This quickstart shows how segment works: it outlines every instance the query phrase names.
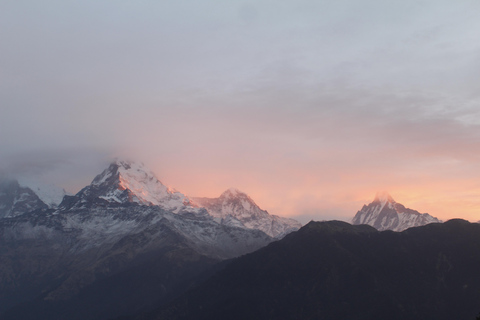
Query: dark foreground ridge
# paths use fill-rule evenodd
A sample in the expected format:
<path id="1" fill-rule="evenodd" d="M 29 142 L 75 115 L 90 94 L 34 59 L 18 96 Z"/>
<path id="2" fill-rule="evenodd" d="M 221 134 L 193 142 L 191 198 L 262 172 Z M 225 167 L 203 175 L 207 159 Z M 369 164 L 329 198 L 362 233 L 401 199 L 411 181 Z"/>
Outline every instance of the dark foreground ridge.
<path id="1" fill-rule="evenodd" d="M 451 220 L 443 224 L 438 223 L 409 229 L 400 233 L 389 231 L 379 232 L 367 225 L 353 226 L 340 221 L 320 222 L 311 222 L 296 232 L 255 252 L 236 259 L 221 271 L 204 283 L 167 306 L 152 313 L 140 315 L 134 319 L 346 319 L 441 319 L 474 320 L 480 310 L 480 225 L 462 220 Z"/>

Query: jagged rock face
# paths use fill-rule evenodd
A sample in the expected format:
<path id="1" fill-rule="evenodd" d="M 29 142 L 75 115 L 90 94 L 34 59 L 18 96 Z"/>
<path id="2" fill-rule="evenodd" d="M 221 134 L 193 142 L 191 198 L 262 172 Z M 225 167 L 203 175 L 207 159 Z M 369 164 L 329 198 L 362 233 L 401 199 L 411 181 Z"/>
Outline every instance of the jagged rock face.
<path id="1" fill-rule="evenodd" d="M 426 213 L 422 214 L 414 210 L 406 208 L 401 204 L 396 202 L 388 193 L 377 193 L 377 194 L 373 202 L 368 205 L 364 205 L 360 211 L 358 211 L 352 221 L 354 225 L 367 224 L 374 227 L 380 231 L 387 230 L 398 231 L 402 231 L 408 228 L 422 226 L 431 223 L 441 223 L 442 221 Z"/>
<path id="2" fill-rule="evenodd" d="M 116 161 L 100 174 L 94 178 L 91 184 L 80 191 L 74 197 L 70 197 L 66 202 L 61 204 L 64 208 L 80 208 L 88 204 L 102 205 L 134 203 L 149 206 L 159 206 L 167 210 L 173 211 L 177 213 L 184 210 L 195 211 L 199 211 L 199 209 L 194 207 L 188 197 L 181 193 L 170 189 L 161 183 L 152 172 L 143 166 L 143 164 L 125 161 Z"/>
<path id="3" fill-rule="evenodd" d="M 200 206 L 206 208 L 209 214 L 216 218 L 219 222 L 225 225 L 241 227 L 260 230 L 273 237 L 282 237 L 288 233 L 298 230 L 302 225 L 294 219 L 285 218 L 269 214 L 267 211 L 260 209 L 250 197 L 241 191 L 232 188 L 226 191 L 218 198 L 193 198 L 194 202 Z"/>
<path id="4" fill-rule="evenodd" d="M 4 181 L 0 183 L 0 218 L 11 218 L 31 211 L 45 209 L 49 207 L 29 188 L 20 186 L 17 181 Z"/>

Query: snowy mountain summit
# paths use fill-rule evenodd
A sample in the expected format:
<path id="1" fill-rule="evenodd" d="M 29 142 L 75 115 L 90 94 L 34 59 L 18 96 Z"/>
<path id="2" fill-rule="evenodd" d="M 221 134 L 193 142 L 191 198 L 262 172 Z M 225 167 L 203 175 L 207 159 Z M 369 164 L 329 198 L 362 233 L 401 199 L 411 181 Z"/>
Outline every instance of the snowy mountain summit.
<path id="1" fill-rule="evenodd" d="M 199 211 L 193 205 L 188 197 L 181 193 L 173 190 L 162 184 L 156 177 L 153 172 L 146 168 L 143 164 L 134 162 L 120 160 L 116 160 L 110 164 L 108 168 L 94 178 L 91 184 L 84 188 L 75 195 L 75 206 L 84 205 L 87 203 L 94 203 L 98 205 L 105 204 L 123 204 L 134 203 L 147 206 L 159 206 L 165 209 L 178 213 L 182 210 L 189 209 L 192 211 Z M 68 202 L 73 202 L 70 198 Z"/>
<path id="2" fill-rule="evenodd" d="M 401 204 L 396 202 L 387 192 L 378 192 L 375 197 L 372 203 L 368 205 L 364 205 L 360 211 L 359 210 L 351 222 L 355 225 L 366 224 L 373 226 L 380 231 L 388 230 L 397 231 L 402 231 L 411 227 L 415 227 L 425 225 L 431 223 L 441 223 L 442 221 L 426 213 L 422 214 L 414 210 L 406 208 Z"/>
<path id="3" fill-rule="evenodd" d="M 257 204 L 246 194 L 234 188 L 230 188 L 224 192 L 217 198 L 193 198 L 194 202 L 199 206 L 206 208 L 209 214 L 213 216 L 218 222 L 225 225 L 241 227 L 251 229 L 258 229 L 273 237 L 281 237 L 290 232 L 298 230 L 301 225 L 297 220 L 271 215 L 266 211 L 259 208 Z"/>

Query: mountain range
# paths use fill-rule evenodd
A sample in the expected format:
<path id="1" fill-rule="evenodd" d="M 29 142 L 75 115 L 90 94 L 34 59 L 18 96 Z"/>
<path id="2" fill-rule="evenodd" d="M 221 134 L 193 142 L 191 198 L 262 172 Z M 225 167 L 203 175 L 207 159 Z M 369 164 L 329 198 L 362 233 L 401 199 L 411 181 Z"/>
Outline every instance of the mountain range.
<path id="1" fill-rule="evenodd" d="M 236 211 L 225 214 L 226 219 L 218 219 L 182 193 L 168 188 L 159 181 L 152 172 L 141 164 L 124 161 L 115 161 L 93 179 L 92 183 L 73 195 L 65 195 L 59 205 L 47 205 L 30 188 L 22 187 L 15 181 L 3 184 L 0 195 L 2 214 L 0 221 L 0 312 L 2 319 L 104 319 L 131 312 L 138 312 L 168 301 L 186 289 L 197 278 L 221 261 L 248 253 L 264 246 L 285 233 L 299 228 L 300 224 L 288 218 L 286 227 L 281 228 L 281 219 L 277 217 L 268 218 L 268 213 L 259 209 L 249 197 L 239 191 L 231 195 L 229 200 L 246 206 L 237 221 L 248 218 L 248 208 L 253 216 L 261 212 L 263 220 L 258 224 L 230 223 L 237 219 Z M 260 229 L 270 230 L 271 236 Z M 273 220 L 277 229 L 271 229 Z"/>
<path id="2" fill-rule="evenodd" d="M 228 189 L 217 198 L 189 197 L 162 184 L 149 169 L 139 163 L 116 160 L 75 195 L 67 195 L 64 190 L 12 181 L 0 182 L 0 320 L 117 319 L 356 319 L 466 319 L 480 310 L 474 306 L 480 299 L 480 284 L 477 276 L 480 225 L 457 220 L 444 223 L 429 215 L 404 207 L 385 192 L 379 193 L 354 216 L 353 226 L 343 222 L 311 222 L 303 227 L 295 220 L 272 215 L 262 209 L 246 194 L 234 188 Z"/>

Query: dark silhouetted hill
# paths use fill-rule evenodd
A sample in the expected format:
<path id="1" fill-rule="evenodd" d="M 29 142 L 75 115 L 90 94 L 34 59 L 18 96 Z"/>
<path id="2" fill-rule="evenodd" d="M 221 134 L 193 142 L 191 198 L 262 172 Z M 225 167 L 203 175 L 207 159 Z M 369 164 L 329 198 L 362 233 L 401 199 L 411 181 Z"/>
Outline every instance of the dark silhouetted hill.
<path id="1" fill-rule="evenodd" d="M 296 232 L 255 252 L 236 259 L 225 268 L 207 281 L 166 307 L 153 313 L 141 315 L 135 319 L 345 319 L 353 320 L 370 319 L 399 319 L 474 320 L 480 309 L 480 225 L 462 220 L 451 220 L 443 224 L 438 223 L 409 229 L 401 233 L 389 231 L 380 232 L 369 226 L 364 225 L 354 226 L 340 221 L 322 222 L 311 222 Z"/>

